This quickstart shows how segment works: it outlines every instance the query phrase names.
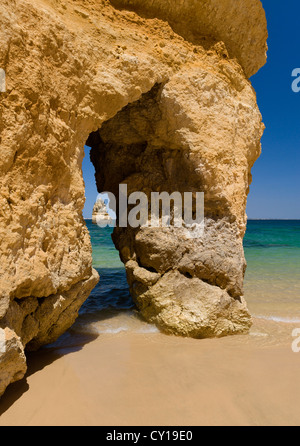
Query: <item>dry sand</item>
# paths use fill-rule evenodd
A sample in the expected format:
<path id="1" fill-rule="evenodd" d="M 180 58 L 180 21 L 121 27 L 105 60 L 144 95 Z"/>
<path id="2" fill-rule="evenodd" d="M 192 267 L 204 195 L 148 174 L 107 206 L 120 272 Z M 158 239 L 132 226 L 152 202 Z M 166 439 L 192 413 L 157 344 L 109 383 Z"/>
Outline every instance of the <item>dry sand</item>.
<path id="1" fill-rule="evenodd" d="M 23 381 L 10 386 L 0 403 L 0 425 L 129 425 L 177 426 L 213 425 L 300 425 L 300 354 L 293 353 L 291 347 L 293 325 L 256 320 L 250 335 L 208 340 L 197 340 L 172 337 L 158 333 L 140 334 L 135 333 L 103 334 L 96 338 L 85 339 L 85 344 L 73 347 L 72 351 L 44 349 L 30 356 L 28 376 Z"/>

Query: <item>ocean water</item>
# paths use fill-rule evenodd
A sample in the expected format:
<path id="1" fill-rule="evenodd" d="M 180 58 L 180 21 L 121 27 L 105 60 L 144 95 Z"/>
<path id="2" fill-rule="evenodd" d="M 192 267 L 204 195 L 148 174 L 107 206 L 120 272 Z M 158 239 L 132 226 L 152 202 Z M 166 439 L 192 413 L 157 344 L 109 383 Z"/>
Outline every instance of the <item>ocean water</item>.
<path id="1" fill-rule="evenodd" d="M 300 322 L 300 221 L 293 221 L 249 220 L 247 226 L 247 230 L 244 242 L 244 246 L 247 265 L 245 280 L 245 297 L 251 312 L 254 316 L 281 322 Z"/>
<path id="2" fill-rule="evenodd" d="M 254 317 L 263 318 L 285 322 L 300 322 L 300 221 L 283 221 L 249 220 L 244 241 L 245 254 L 248 265 L 245 278 L 245 296 L 250 310 Z M 86 220 L 87 226 L 90 232 L 93 249 L 93 265 L 99 272 L 101 279 L 89 298 L 80 311 L 81 320 L 93 320 L 99 330 L 105 332 L 129 329 L 133 322 L 132 317 L 136 318 L 135 314 L 134 305 L 129 294 L 124 267 L 114 246 L 111 239 L 112 228 L 100 229 L 97 225 L 93 225 L 91 220 Z M 122 325 L 115 326 L 112 321 L 117 314 L 119 319 L 122 314 Z M 148 326 L 141 327 L 141 322 L 134 327 L 146 331 Z M 151 332 L 153 327 L 148 327 Z"/>
<path id="3" fill-rule="evenodd" d="M 245 278 L 245 297 L 251 314 L 262 323 L 277 322 L 288 324 L 300 322 L 300 221 L 265 221 L 249 220 L 244 243 L 245 254 L 248 265 Z M 91 236 L 93 251 L 93 265 L 98 271 L 101 277 L 100 281 L 80 310 L 79 317 L 72 328 L 56 342 L 55 346 L 69 349 L 81 343 L 84 335 L 115 334 L 127 331 L 137 333 L 151 333 L 158 332 L 157 328 L 143 321 L 136 310 L 128 289 L 125 270 L 111 239 L 112 228 L 101 229 L 89 220 L 85 220 Z"/>
<path id="4" fill-rule="evenodd" d="M 99 334 L 104 333 L 117 333 L 128 331 L 139 333 L 147 333 L 158 332 L 156 327 L 143 321 L 136 310 L 129 292 L 124 265 L 120 260 L 118 251 L 115 248 L 111 238 L 113 228 L 100 228 L 96 225 L 92 224 L 92 220 L 85 220 L 91 237 L 93 253 L 93 266 L 98 272 L 100 276 L 100 281 L 80 310 L 78 319 L 75 327 L 76 331 Z"/>

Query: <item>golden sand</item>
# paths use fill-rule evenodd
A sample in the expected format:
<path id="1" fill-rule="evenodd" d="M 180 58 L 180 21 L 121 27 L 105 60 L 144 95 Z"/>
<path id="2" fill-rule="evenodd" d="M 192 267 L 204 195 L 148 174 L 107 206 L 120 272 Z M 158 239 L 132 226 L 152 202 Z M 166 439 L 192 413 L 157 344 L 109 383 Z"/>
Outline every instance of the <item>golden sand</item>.
<path id="1" fill-rule="evenodd" d="M 206 425 L 300 425 L 300 372 L 300 354 L 293 353 L 291 346 L 293 325 L 256 320 L 250 335 L 218 339 L 198 340 L 173 337 L 157 333 L 140 334 L 134 333 L 102 334 L 96 338 L 91 338 L 71 351 L 45 349 L 30 356 L 28 375 L 23 381 L 10 386 L 0 403 L 0 425 L 124 425 L 183 426 Z"/>

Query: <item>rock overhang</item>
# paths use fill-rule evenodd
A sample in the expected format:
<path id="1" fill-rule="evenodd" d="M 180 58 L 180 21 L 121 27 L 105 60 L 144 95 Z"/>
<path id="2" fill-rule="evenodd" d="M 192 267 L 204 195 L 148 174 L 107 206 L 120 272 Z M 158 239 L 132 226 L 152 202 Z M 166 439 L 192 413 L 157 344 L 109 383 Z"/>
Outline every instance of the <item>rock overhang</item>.
<path id="1" fill-rule="evenodd" d="M 205 45 L 205 39 L 208 43 L 224 41 L 230 56 L 238 60 L 248 78 L 255 74 L 266 62 L 267 45 L 266 41 L 268 37 L 266 15 L 260 0 L 153 0 L 149 1 L 139 0 L 110 0 L 111 4 L 118 8 L 131 10 L 147 18 L 157 18 L 168 22 L 175 32 L 193 43 Z"/>

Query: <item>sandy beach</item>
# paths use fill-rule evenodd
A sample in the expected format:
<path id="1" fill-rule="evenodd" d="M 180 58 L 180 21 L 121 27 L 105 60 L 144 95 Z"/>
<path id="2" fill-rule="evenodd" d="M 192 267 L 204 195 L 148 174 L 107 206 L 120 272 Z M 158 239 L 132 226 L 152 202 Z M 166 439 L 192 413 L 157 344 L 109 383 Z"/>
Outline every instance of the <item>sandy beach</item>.
<path id="1" fill-rule="evenodd" d="M 200 425 L 292 425 L 300 423 L 299 401 L 300 397 L 299 375 L 300 367 L 300 354 L 293 353 L 291 348 L 293 324 L 286 324 L 256 319 L 249 336 L 239 336 L 220 339 L 197 340 L 172 337 L 157 333 L 136 333 L 102 334 L 96 338 L 86 338 L 84 345 L 74 345 L 68 349 L 45 349 L 30 355 L 28 375 L 23 381 L 10 386 L 0 402 L 0 425 L 109 425 L 187 426 Z"/>
<path id="2" fill-rule="evenodd" d="M 129 0 L 16 0 L 1 0 L 0 5 L 0 279 L 0 426 L 114 426 L 170 426 L 300 426 L 300 305 L 299 108 L 300 78 L 298 36 L 300 1 L 290 6 L 269 0 L 157 0 L 153 1 Z"/>

